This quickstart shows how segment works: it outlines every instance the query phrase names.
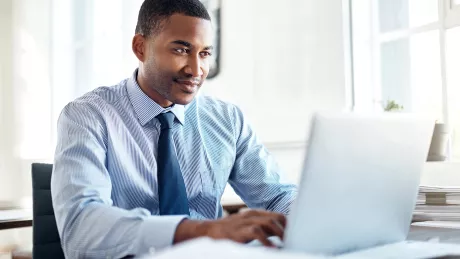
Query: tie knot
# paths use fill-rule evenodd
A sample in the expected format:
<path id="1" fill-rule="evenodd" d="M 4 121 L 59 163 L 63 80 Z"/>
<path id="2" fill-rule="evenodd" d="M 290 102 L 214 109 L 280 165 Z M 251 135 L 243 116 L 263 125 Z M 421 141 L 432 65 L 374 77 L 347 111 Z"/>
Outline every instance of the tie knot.
<path id="1" fill-rule="evenodd" d="M 165 112 L 167 113 L 162 113 L 156 116 L 156 118 L 160 121 L 162 130 L 166 129 L 170 129 L 172 128 L 175 116 L 174 114 L 170 112 Z"/>

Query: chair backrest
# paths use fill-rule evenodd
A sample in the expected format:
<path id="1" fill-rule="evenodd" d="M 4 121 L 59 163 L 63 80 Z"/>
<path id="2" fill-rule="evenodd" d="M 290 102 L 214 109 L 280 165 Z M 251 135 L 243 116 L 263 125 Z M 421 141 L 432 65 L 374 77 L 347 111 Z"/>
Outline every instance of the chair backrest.
<path id="1" fill-rule="evenodd" d="M 56 259 L 65 258 L 62 248 L 53 209 L 50 186 L 51 185 L 52 165 L 50 164 L 43 164 L 33 163 L 32 168 L 33 204 L 33 259 L 51 258 Z"/>

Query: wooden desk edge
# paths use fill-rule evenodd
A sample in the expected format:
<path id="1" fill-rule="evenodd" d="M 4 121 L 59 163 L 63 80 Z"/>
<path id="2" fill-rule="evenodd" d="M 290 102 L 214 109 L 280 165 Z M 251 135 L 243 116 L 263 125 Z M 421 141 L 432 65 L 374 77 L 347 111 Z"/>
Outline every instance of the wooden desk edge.
<path id="1" fill-rule="evenodd" d="M 229 214 L 233 214 L 238 212 L 240 209 L 248 207 L 244 204 L 229 204 L 227 205 L 223 205 L 223 210 L 227 211 Z"/>
<path id="2" fill-rule="evenodd" d="M 22 219 L 6 220 L 0 220 L 0 230 L 12 229 L 17 228 L 31 227 L 32 225 L 32 219 L 30 218 L 26 218 Z"/>

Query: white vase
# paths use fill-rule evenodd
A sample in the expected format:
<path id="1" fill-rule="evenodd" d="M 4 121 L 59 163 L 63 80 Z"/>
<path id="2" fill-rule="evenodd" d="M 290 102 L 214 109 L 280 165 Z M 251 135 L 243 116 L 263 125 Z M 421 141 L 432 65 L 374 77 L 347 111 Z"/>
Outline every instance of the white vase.
<path id="1" fill-rule="evenodd" d="M 434 129 L 431 142 L 428 156 L 427 161 L 445 161 L 447 157 L 447 148 L 449 140 L 450 132 L 446 124 L 440 123 L 436 123 Z"/>

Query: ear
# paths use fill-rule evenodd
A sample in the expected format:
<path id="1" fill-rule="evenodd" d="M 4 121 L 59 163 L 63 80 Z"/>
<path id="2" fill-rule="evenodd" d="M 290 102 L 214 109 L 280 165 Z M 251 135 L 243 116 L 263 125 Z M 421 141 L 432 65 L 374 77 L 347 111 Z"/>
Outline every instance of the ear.
<path id="1" fill-rule="evenodd" d="M 134 53 L 140 62 L 144 62 L 146 57 L 146 40 L 144 36 L 140 34 L 136 34 L 133 38 L 132 43 L 132 49 Z"/>

